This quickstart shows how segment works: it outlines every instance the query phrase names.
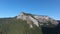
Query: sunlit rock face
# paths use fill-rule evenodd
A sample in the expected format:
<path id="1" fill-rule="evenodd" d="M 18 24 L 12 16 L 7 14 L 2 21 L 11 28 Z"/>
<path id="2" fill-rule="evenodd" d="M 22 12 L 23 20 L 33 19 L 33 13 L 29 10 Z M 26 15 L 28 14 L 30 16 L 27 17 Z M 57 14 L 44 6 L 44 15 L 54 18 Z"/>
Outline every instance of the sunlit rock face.
<path id="1" fill-rule="evenodd" d="M 34 16 L 38 21 L 44 23 L 48 23 L 48 21 L 52 23 L 51 24 L 57 25 L 59 23 L 57 21 L 47 16 Z"/>
<path id="2" fill-rule="evenodd" d="M 30 27 L 33 28 L 33 24 L 37 26 L 38 28 L 39 26 L 40 25 L 46 27 L 52 27 L 57 25 L 59 23 L 57 21 L 47 16 L 39 15 L 35 15 L 22 12 L 23 13 L 21 13 L 17 16 L 17 20 L 18 19 L 26 20 L 27 21 L 27 25 L 28 23 Z"/>
<path id="3" fill-rule="evenodd" d="M 27 16 L 23 13 L 22 13 L 18 15 L 17 18 L 18 19 L 26 20 L 28 16 Z"/>

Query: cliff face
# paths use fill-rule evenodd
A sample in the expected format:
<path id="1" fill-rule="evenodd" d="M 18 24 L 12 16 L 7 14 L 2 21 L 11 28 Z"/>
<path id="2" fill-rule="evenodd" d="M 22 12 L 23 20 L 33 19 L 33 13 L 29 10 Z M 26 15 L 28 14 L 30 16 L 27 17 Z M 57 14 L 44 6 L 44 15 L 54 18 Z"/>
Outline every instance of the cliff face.
<path id="1" fill-rule="evenodd" d="M 37 26 L 37 27 L 41 26 L 48 27 L 53 27 L 57 25 L 59 23 L 57 21 L 47 16 L 40 15 L 36 15 L 25 13 L 22 12 L 22 13 L 17 16 L 17 20 L 18 19 L 26 20 L 27 21 L 27 25 L 28 23 L 32 29 L 33 27 L 32 23 L 33 24 Z"/>

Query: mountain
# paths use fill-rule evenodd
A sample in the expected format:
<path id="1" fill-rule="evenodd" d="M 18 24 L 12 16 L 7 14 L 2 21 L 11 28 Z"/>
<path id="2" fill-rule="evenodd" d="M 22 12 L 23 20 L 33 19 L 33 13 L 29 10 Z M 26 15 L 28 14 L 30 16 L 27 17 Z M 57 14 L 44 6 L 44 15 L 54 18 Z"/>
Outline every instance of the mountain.
<path id="1" fill-rule="evenodd" d="M 56 20 L 53 19 L 49 17 L 44 15 L 34 15 L 34 14 L 24 13 L 24 12 L 21 13 L 15 17 L 11 17 L 11 18 L 0 18 L 0 34 L 51 34 L 51 32 L 55 34 L 57 33 L 60 32 L 60 30 L 58 29 L 58 24 L 60 23 Z M 56 29 L 58 29 L 58 32 L 56 32 L 57 30 Z M 52 31 L 53 31 L 53 32 Z M 56 33 L 55 32 L 56 32 Z"/>
<path id="2" fill-rule="evenodd" d="M 27 25 L 28 23 L 32 29 L 33 28 L 32 24 L 37 25 L 35 26 L 39 27 L 39 25 L 46 27 L 53 27 L 57 25 L 59 23 L 57 21 L 47 16 L 41 15 L 35 15 L 27 13 L 22 12 L 22 13 L 17 16 L 17 20 L 18 19 L 26 20 L 27 21 Z"/>

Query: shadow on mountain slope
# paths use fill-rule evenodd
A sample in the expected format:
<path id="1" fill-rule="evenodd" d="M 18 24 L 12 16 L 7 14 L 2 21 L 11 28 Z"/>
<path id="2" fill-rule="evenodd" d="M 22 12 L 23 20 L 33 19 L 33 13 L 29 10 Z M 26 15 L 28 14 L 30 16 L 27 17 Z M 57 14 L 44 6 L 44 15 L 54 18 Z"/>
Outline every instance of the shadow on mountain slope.
<path id="1" fill-rule="evenodd" d="M 52 28 L 46 27 L 42 27 L 42 33 L 45 34 L 60 34 L 60 20 L 59 23 L 56 27 Z"/>

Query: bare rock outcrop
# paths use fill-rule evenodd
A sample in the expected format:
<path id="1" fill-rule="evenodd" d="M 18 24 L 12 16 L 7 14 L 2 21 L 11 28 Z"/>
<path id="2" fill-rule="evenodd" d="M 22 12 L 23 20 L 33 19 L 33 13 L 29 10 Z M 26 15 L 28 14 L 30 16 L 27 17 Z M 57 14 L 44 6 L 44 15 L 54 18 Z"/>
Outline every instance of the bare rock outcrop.
<path id="1" fill-rule="evenodd" d="M 33 28 L 33 24 L 37 26 L 38 28 L 41 24 L 41 26 L 48 27 L 52 27 L 57 25 L 59 23 L 57 21 L 47 16 L 39 15 L 35 15 L 22 12 L 23 13 L 21 13 L 17 16 L 17 20 L 18 19 L 26 20 L 27 21 L 27 25 L 28 23 L 32 29 Z"/>

